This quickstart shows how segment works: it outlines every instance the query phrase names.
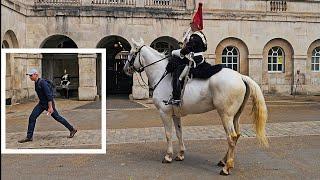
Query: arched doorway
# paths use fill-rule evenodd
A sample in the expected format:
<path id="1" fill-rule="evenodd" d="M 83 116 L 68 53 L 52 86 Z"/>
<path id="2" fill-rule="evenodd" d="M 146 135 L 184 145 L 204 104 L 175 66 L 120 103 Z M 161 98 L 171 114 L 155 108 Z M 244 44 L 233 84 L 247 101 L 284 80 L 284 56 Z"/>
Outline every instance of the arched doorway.
<path id="1" fill-rule="evenodd" d="M 42 66 L 42 77 L 53 81 L 57 88 L 56 89 L 57 93 L 56 94 L 58 97 L 64 95 L 63 91 L 61 85 L 60 87 L 61 78 L 65 73 L 69 74 L 70 81 L 69 88 L 69 94 L 68 92 L 69 97 L 78 97 L 79 79 L 79 73 L 78 54 L 65 53 L 43 53 L 41 62 Z M 78 48 L 76 44 L 73 40 L 68 37 L 64 35 L 53 35 L 44 40 L 42 44 L 41 43 L 41 48 Z"/>
<path id="2" fill-rule="evenodd" d="M 119 36 L 111 35 L 101 39 L 96 48 L 106 48 L 106 64 L 107 68 L 106 72 L 107 76 L 106 91 L 107 95 L 128 95 L 132 93 L 132 88 L 133 82 L 132 77 L 128 76 L 123 72 L 123 68 L 128 55 L 131 49 L 129 42 L 125 39 Z M 101 56 L 98 55 L 98 61 L 101 61 Z"/>

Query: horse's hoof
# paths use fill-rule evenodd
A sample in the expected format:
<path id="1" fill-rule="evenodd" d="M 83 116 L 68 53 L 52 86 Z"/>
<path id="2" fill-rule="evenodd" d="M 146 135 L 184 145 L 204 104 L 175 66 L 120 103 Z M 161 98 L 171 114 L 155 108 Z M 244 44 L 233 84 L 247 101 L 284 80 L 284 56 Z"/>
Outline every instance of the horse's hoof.
<path id="1" fill-rule="evenodd" d="M 182 156 L 178 155 L 177 157 L 176 155 L 175 161 L 183 161 L 184 160 L 184 156 Z"/>
<path id="2" fill-rule="evenodd" d="M 163 158 L 162 163 L 171 163 L 172 161 L 172 157 L 167 155 Z"/>
<path id="3" fill-rule="evenodd" d="M 218 165 L 217 163 L 217 166 L 222 167 L 226 166 L 224 165 L 226 164 L 222 161 L 219 161 Z"/>
<path id="4" fill-rule="evenodd" d="M 220 171 L 220 175 L 227 176 L 229 175 L 229 172 L 225 172 L 224 168 Z"/>
<path id="5" fill-rule="evenodd" d="M 162 163 L 171 163 L 173 161 L 169 161 L 164 158 L 162 161 Z"/>

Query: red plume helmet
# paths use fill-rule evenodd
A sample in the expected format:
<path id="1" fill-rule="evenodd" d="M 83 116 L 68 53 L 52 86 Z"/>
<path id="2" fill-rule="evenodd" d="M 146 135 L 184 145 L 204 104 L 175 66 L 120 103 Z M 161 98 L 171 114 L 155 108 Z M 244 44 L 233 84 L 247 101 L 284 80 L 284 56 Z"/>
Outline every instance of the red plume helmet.
<path id="1" fill-rule="evenodd" d="M 199 30 L 202 30 L 203 28 L 203 22 L 202 9 L 202 5 L 204 4 L 200 3 L 199 3 L 197 12 L 194 14 L 192 22 Z"/>

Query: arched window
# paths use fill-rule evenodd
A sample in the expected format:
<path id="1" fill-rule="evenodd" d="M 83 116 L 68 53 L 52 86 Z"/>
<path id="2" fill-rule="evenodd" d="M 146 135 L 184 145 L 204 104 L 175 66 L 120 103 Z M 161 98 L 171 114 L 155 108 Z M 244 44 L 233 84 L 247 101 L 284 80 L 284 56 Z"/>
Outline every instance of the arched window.
<path id="1" fill-rule="evenodd" d="M 320 72 L 320 66 L 319 68 L 320 64 L 320 46 L 318 47 L 317 47 L 312 51 L 311 64 L 311 70 L 313 71 Z"/>
<path id="2" fill-rule="evenodd" d="M 157 50 L 157 51 L 162 53 L 165 52 L 166 52 L 166 54 L 170 53 L 174 48 L 173 45 L 172 45 L 167 42 L 157 42 L 153 44 L 152 47 Z"/>
<path id="3" fill-rule="evenodd" d="M 167 36 L 163 36 L 156 39 L 151 43 L 151 47 L 155 49 L 159 52 L 161 53 L 170 54 L 172 50 L 180 48 L 177 40 L 171 37 Z"/>
<path id="4" fill-rule="evenodd" d="M 229 46 L 225 48 L 224 49 L 222 53 L 222 64 L 226 65 L 226 67 L 234 70 L 237 71 L 239 70 L 239 53 L 236 47 L 230 46 Z"/>
<path id="5" fill-rule="evenodd" d="M 270 49 L 268 53 L 268 71 L 271 72 L 284 72 L 284 52 L 282 48 L 277 46 L 275 46 Z"/>

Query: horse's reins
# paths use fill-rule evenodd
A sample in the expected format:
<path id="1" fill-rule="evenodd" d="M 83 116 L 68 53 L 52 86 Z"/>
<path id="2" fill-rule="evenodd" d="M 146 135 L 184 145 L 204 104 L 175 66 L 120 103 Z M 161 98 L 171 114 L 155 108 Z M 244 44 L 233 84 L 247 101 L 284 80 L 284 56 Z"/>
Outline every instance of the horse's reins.
<path id="1" fill-rule="evenodd" d="M 138 72 L 142 80 L 145 85 L 149 86 L 151 90 L 155 90 L 156 88 L 159 84 L 164 78 L 168 73 L 166 70 L 160 79 L 156 84 L 156 85 L 153 86 L 155 87 L 151 87 L 145 82 L 141 74 L 144 70 L 146 68 L 150 66 L 166 59 L 171 56 L 169 55 L 168 55 L 163 58 L 152 63 L 145 66 L 142 65 L 141 60 L 141 52 L 140 54 L 141 49 L 146 45 L 144 45 L 140 47 L 138 51 L 134 54 L 129 62 L 129 64 L 135 72 Z M 139 53 L 139 62 L 141 67 L 137 69 L 134 65 L 134 61 L 138 53 Z M 140 81 L 138 81 L 140 85 Z"/>

